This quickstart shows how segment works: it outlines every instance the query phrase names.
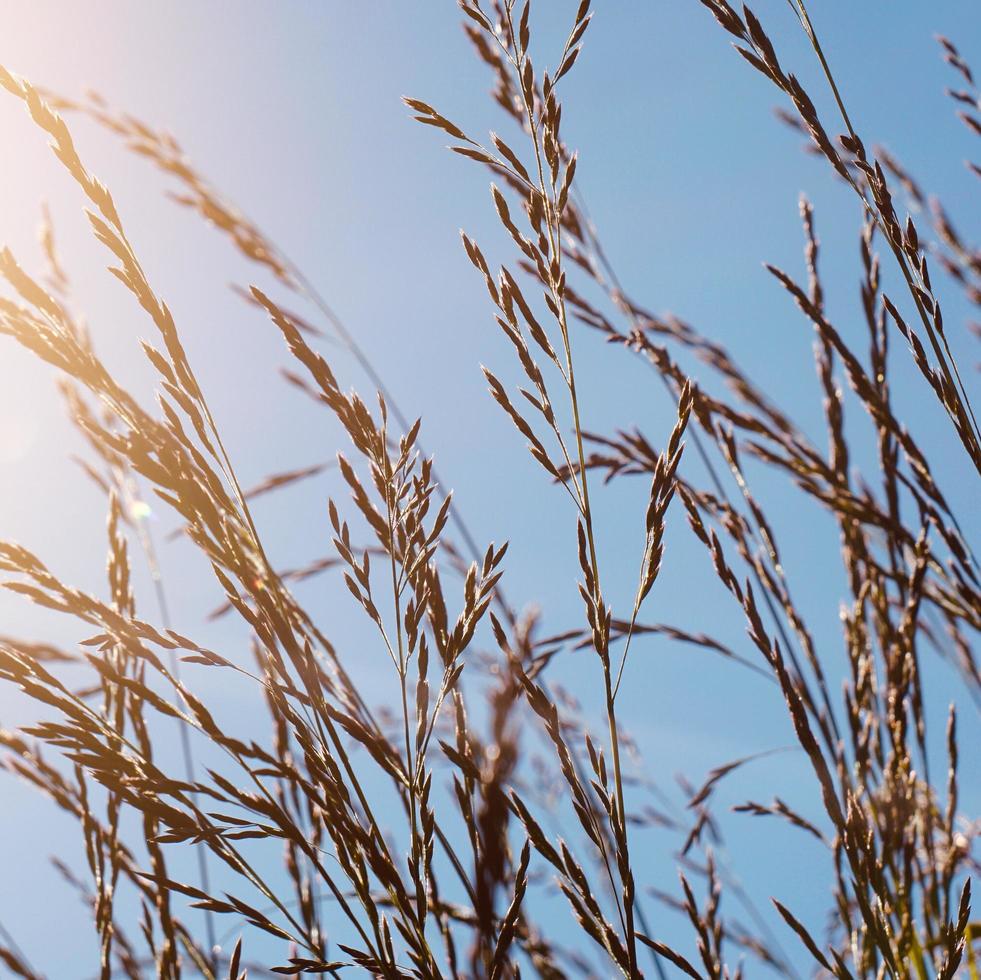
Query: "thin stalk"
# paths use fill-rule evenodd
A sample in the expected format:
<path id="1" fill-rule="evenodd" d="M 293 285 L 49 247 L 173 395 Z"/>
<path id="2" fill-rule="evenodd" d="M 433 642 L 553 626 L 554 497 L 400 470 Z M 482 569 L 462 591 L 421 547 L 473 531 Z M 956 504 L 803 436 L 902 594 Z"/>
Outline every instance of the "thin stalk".
<path id="1" fill-rule="evenodd" d="M 397 666 L 400 687 L 406 762 L 406 772 L 411 833 L 409 860 L 416 889 L 416 918 L 420 941 L 424 949 L 434 976 L 438 974 L 434 955 L 430 949 L 426 935 L 427 903 L 424 891 L 424 870 L 422 866 L 422 858 L 425 852 L 424 842 L 420 840 L 417 792 L 417 782 L 412 750 L 412 742 L 410 730 L 407 685 L 408 659 L 406 655 L 402 624 L 401 593 L 396 565 L 395 548 L 398 500 L 393 491 L 394 475 L 388 453 L 387 426 L 383 423 L 380 452 L 384 455 L 386 484 L 386 504 L 389 533 L 389 551 L 391 583 L 396 624 L 396 637 L 398 660 Z"/>
<path id="2" fill-rule="evenodd" d="M 136 521 L 137 536 L 145 556 L 150 573 L 161 623 L 168 632 L 173 628 L 162 574 L 152 536 L 143 519 L 139 517 Z M 178 723 L 182 759 L 187 781 L 193 785 L 196 781 L 195 767 L 189 732 L 186 725 Z M 205 910 L 205 923 L 208 945 L 208 954 L 213 973 L 216 977 L 218 968 L 217 943 L 212 910 Z M 205 847 L 199 844 L 195 850 L 201 889 L 211 895 L 210 878 Z M 174 650 L 168 650 L 169 666 L 175 678 L 180 682 L 180 671 L 179 662 Z M 130 480 L 131 498 L 138 502 L 143 502 L 135 480 Z"/>
<path id="3" fill-rule="evenodd" d="M 597 617 L 604 616 L 598 564 L 589 494 L 580 412 L 563 291 L 550 270 L 549 287 L 559 312 L 559 325 L 563 343 L 569 392 L 574 424 L 580 473 L 581 507 L 588 545 Z M 521 81 L 524 58 L 521 54 L 516 61 L 512 59 L 518 74 L 519 88 L 532 137 L 540 188 L 546 211 L 546 224 L 551 252 L 555 263 L 561 264 L 560 219 L 545 180 L 538 126 L 533 107 L 529 102 Z M 624 868 L 630 869 L 618 732 L 608 652 L 602 656 L 607 716 L 616 795 L 615 801 Z M 626 920 L 626 942 L 631 976 L 637 975 L 636 944 L 633 910 L 633 887 L 628 887 L 621 871 L 624 913 Z M 512 44 L 518 52 L 517 39 L 510 7 L 505 6 Z"/>

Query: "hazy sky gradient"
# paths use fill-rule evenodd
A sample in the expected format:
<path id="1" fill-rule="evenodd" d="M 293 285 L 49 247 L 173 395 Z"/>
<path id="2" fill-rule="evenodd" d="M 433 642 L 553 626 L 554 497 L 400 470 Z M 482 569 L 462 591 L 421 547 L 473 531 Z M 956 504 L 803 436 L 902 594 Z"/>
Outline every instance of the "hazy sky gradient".
<path id="1" fill-rule="evenodd" d="M 488 99 L 489 76 L 470 51 L 451 0 L 369 4 L 332 2 L 67 3 L 6 1 L 0 4 L 0 60 L 7 68 L 68 96 L 95 88 L 113 104 L 174 133 L 198 167 L 294 258 L 354 332 L 408 415 L 423 415 L 423 440 L 480 542 L 511 540 L 505 585 L 512 602 L 541 604 L 549 632 L 580 624 L 572 513 L 562 492 L 548 485 L 509 424 L 485 392 L 480 363 L 510 378 L 512 356 L 458 240 L 459 227 L 481 242 L 492 262 L 513 261 L 493 214 L 485 171 L 445 151 L 443 135 L 412 122 L 399 96 L 421 97 L 473 132 L 513 132 Z M 848 340 L 864 350 L 858 291 L 860 214 L 853 198 L 772 114 L 776 92 L 742 62 L 698 0 L 601 3 L 564 96 L 564 138 L 581 151 L 577 180 L 627 292 L 657 312 L 672 311 L 724 345 L 822 446 L 821 390 L 814 376 L 811 329 L 760 265 L 767 260 L 799 276 L 804 268 L 797 197 L 806 191 L 815 205 L 829 310 Z M 336 425 L 276 377 L 288 358 L 274 329 L 226 289 L 228 282 L 272 284 L 196 218 L 164 199 L 165 181 L 90 123 L 72 122 L 81 156 L 109 186 L 150 279 L 171 306 L 245 485 L 275 471 L 331 459 L 342 444 Z M 957 81 L 940 57 L 933 33 L 949 34 L 981 68 L 981 36 L 975 0 L 880 3 L 814 3 L 813 16 L 860 134 L 893 150 L 969 231 L 979 227 L 977 184 L 961 163 L 976 148 L 942 91 Z M 52 375 L 8 341 L 0 344 L 0 537 L 28 545 L 68 582 L 104 590 L 104 501 L 68 457 L 85 450 L 64 417 Z M 716 764 L 794 741 L 785 710 L 766 681 L 698 651 L 647 640 L 634 644 L 619 711 L 644 753 L 647 772 L 672 793 L 677 771 L 698 783 Z M 18 103 L 4 92 L 0 101 L 0 238 L 30 271 L 41 268 L 35 240 L 42 198 L 48 199 L 78 308 L 86 313 L 98 348 L 150 405 L 152 379 L 136 342 L 153 328 L 110 275 L 81 213 L 82 198 Z M 3 775 L 0 791 L 0 919 L 49 978 L 92 976 L 98 955 L 85 910 L 46 863 L 49 853 L 77 867 L 83 852 L 74 827 L 31 791 Z M 819 932 L 829 891 L 824 858 L 808 840 L 772 822 L 726 813 L 727 806 L 779 794 L 814 815 L 821 807 L 800 753 L 790 752 L 750 766 L 720 790 L 718 808 L 735 872 L 763 907 L 776 894 Z M 750 467 L 776 528 L 791 585 L 833 676 L 844 668 L 837 611 L 843 590 L 834 523 Z M 659 446 L 673 423 L 673 408 L 645 366 L 582 331 L 574 338 L 587 428 L 604 432 L 635 422 Z M 676 509 L 670 514 L 665 567 L 643 617 L 711 633 L 753 657 L 743 626 Z M 247 635 L 226 623 L 203 623 L 220 598 L 208 572 L 183 543 L 163 543 L 174 518 L 162 512 L 153 521 L 177 628 L 225 651 L 247 657 Z M 292 567 L 330 552 L 325 497 L 347 498 L 331 474 L 256 507 L 275 562 Z M 638 561 L 646 481 L 622 481 L 600 493 L 598 511 L 605 591 L 619 612 L 630 609 Z M 975 542 L 981 521 L 941 418 L 897 340 L 892 346 L 898 398 L 917 437 L 938 445 L 937 466 Z M 348 593 L 328 576 L 301 588 L 376 702 L 390 695 L 384 652 L 366 642 Z M 829 121 L 833 118 L 809 52 L 784 1 L 760 0 L 755 9 Z M 255 697 L 203 668 L 186 675 L 239 731 L 250 732 Z M 0 634 L 78 638 L 71 626 L 0 596 Z M 633 846 L 644 883 L 676 888 L 667 833 L 638 830 Z M 552 63 L 576 4 L 539 0 L 538 65 Z M 592 710 L 597 664 L 585 654 L 557 665 L 555 674 Z M 929 663 L 931 719 L 936 735 L 956 686 L 950 669 Z M 947 288 L 946 322 L 962 366 L 976 361 L 956 291 Z M 657 932 L 690 952 L 690 933 L 675 915 L 649 903 Z M 342 349 L 323 348 L 343 381 L 369 394 L 364 377 Z M 0 688 L 0 725 L 31 718 L 16 692 Z M 774 925 L 796 964 L 808 964 L 791 933 Z M 963 785 L 963 807 L 978 813 L 977 777 Z M 868 429 L 849 407 L 857 445 L 869 447 Z M 570 930 L 569 915 L 557 905 L 550 926 Z M 684 465 L 694 481 L 705 477 L 691 452 Z M 152 596 L 144 588 L 140 608 L 153 620 Z"/>

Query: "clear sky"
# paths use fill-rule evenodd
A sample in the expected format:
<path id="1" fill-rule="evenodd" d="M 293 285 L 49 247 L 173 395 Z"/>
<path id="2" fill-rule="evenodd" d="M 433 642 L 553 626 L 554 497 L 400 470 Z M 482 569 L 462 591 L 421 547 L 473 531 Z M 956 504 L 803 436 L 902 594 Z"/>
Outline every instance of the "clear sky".
<path id="1" fill-rule="evenodd" d="M 367 3 L 313 2 L 90 3 L 1 0 L 0 63 L 40 85 L 74 96 L 92 87 L 114 104 L 174 133 L 200 169 L 295 258 L 356 335 L 407 413 L 423 415 L 423 437 L 479 541 L 511 539 L 505 583 L 512 602 L 539 602 L 550 630 L 580 624 L 572 515 L 561 492 L 548 485 L 485 390 L 480 363 L 509 375 L 511 358 L 457 237 L 462 226 L 499 261 L 512 259 L 498 230 L 483 170 L 446 152 L 439 134 L 411 122 L 399 96 L 421 97 L 478 134 L 506 127 L 487 97 L 490 78 L 471 53 L 451 0 Z M 654 311 L 672 311 L 729 347 L 779 404 L 823 445 L 823 425 L 808 326 L 760 265 L 764 260 L 802 274 L 798 196 L 805 191 L 815 204 L 829 307 L 845 336 L 861 346 L 857 209 L 853 198 L 773 115 L 776 93 L 740 60 L 698 0 L 598 3 L 584 52 L 566 88 L 562 129 L 581 155 L 577 179 L 627 291 Z M 331 459 L 340 445 L 336 428 L 275 376 L 287 358 L 272 328 L 231 294 L 227 283 L 268 282 L 196 219 L 165 200 L 163 179 L 81 119 L 73 125 L 81 155 L 110 187 L 149 276 L 171 306 L 245 484 L 276 471 Z M 969 231 L 979 228 L 977 185 L 961 161 L 976 149 L 942 90 L 955 82 L 932 36 L 947 33 L 981 69 L 981 33 L 975 0 L 815 3 L 813 15 L 860 134 L 893 150 Z M 96 591 L 104 586 L 104 502 L 69 458 L 83 448 L 67 422 L 51 376 L 9 341 L 0 345 L 0 537 L 29 545 L 68 581 Z M 635 644 L 621 715 L 642 748 L 648 773 L 670 790 L 678 771 L 697 783 L 716 764 L 794 741 L 784 709 L 765 681 L 701 653 L 654 640 Z M 81 198 L 15 100 L 0 92 L 0 236 L 27 268 L 39 269 L 36 235 L 42 197 L 48 201 L 76 298 L 106 359 L 152 403 L 137 341 L 152 330 L 109 275 L 81 214 Z M 47 864 L 49 853 L 77 866 L 81 841 L 48 803 L 5 776 L 0 783 L 0 920 L 49 978 L 92 976 L 98 958 L 86 911 Z M 762 476 L 759 492 L 772 512 L 793 589 L 832 671 L 843 669 L 837 609 L 844 592 L 833 523 Z M 825 859 L 809 841 L 768 821 L 727 813 L 722 823 L 735 874 L 763 905 L 776 894 L 819 931 L 830 887 Z M 671 427 L 673 408 L 642 366 L 584 333 L 575 338 L 587 428 L 604 431 L 636 422 L 659 445 Z M 648 602 L 645 617 L 712 633 L 752 657 L 740 620 L 713 580 L 677 509 L 671 513 L 665 571 Z M 257 508 L 275 560 L 289 567 L 329 553 L 325 496 L 346 497 L 337 479 L 328 474 Z M 177 628 L 224 650 L 247 650 L 241 630 L 203 620 L 219 599 L 208 574 L 181 543 L 162 544 L 174 518 L 163 512 L 153 518 Z M 605 591 L 622 612 L 633 596 L 646 486 L 626 481 L 603 491 L 598 509 Z M 895 343 L 898 395 L 914 433 L 937 447 L 937 465 L 976 541 L 980 517 L 939 418 Z M 799 753 L 786 753 L 749 767 L 720 791 L 718 809 L 779 793 L 813 815 L 821 809 Z M 360 642 L 348 593 L 325 577 L 302 590 L 337 639 L 357 650 L 356 672 L 378 701 L 388 695 L 384 655 Z M 813 93 L 821 91 L 814 64 L 784 0 L 759 0 L 780 54 Z M 0 634 L 72 638 L 72 630 L 9 597 L 1 597 Z M 675 889 L 668 835 L 642 830 L 635 845 L 646 883 Z M 201 669 L 192 682 L 246 731 L 254 699 Z M 553 62 L 574 3 L 540 0 L 539 63 Z M 938 731 L 955 687 L 950 671 L 933 663 L 928 671 L 931 720 Z M 595 663 L 569 657 L 555 673 L 591 708 Z M 977 361 L 954 290 L 945 316 L 962 366 Z M 9 726 L 32 716 L 14 691 L 0 689 L 0 724 Z M 342 379 L 367 393 L 366 381 L 343 350 L 325 349 Z M 657 911 L 658 932 L 690 951 L 690 936 L 672 913 Z M 981 786 L 965 782 L 963 805 L 977 814 Z M 797 964 L 808 962 L 785 927 L 775 926 Z M 549 926 L 569 930 L 572 921 L 557 909 Z M 687 474 L 704 479 L 691 453 Z"/>

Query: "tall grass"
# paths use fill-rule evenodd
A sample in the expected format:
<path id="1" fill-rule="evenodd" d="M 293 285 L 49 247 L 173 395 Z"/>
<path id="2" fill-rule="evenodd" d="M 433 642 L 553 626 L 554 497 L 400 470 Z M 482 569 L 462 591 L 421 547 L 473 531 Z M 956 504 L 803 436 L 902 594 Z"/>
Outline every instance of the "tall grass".
<path id="1" fill-rule="evenodd" d="M 450 137 L 452 151 L 492 172 L 491 204 L 514 249 L 499 270 L 466 233 L 462 242 L 522 383 L 512 388 L 501 369 L 484 369 L 490 392 L 536 461 L 578 558 L 582 621 L 542 639 L 535 614 L 512 605 L 502 589 L 507 544 L 478 543 L 466 522 L 467 506 L 443 491 L 419 421 L 398 405 L 356 338 L 287 255 L 194 169 L 175 140 L 98 100 L 61 99 L 2 69 L 0 85 L 23 104 L 83 196 L 93 235 L 156 332 L 143 349 L 158 378 L 152 413 L 110 373 L 81 323 L 49 225 L 42 238 L 49 268 L 39 279 L 3 251 L 0 331 L 61 372 L 63 396 L 89 449 L 88 472 L 105 491 L 108 520 L 107 586 L 101 597 L 73 588 L 27 547 L 0 543 L 6 588 L 81 623 L 89 637 L 74 650 L 5 636 L 0 642 L 0 676 L 39 704 L 44 721 L 0 734 L 6 765 L 78 822 L 88 868 L 70 873 L 92 911 L 102 978 L 362 973 L 382 977 L 741 976 L 746 965 L 791 977 L 812 969 L 841 978 L 978 976 L 971 898 L 976 823 L 958 811 L 958 765 L 976 778 L 977 750 L 958 745 L 955 707 L 939 733 L 924 700 L 922 661 L 939 656 L 953 662 L 970 704 L 981 705 L 981 675 L 971 646 L 981 626 L 978 562 L 932 466 L 904 421 L 927 398 L 939 402 L 971 486 L 981 473 L 981 444 L 959 330 L 943 320 L 940 292 L 955 288 L 981 303 L 981 262 L 939 202 L 922 228 L 901 213 L 900 198 L 927 199 L 899 161 L 862 140 L 803 0 L 792 4 L 840 118 L 823 119 L 756 15 L 720 0 L 702 0 L 742 57 L 780 93 L 786 115 L 862 206 L 859 329 L 835 326 L 825 305 L 814 211 L 801 200 L 806 279 L 766 267 L 812 329 L 828 437 L 819 447 L 717 341 L 681 320 L 648 312 L 618 279 L 575 182 L 577 158 L 561 135 L 563 81 L 579 60 L 593 14 L 582 0 L 560 51 L 536 51 L 529 2 L 461 0 L 465 28 L 514 135 L 481 139 L 418 97 L 404 100 L 416 119 Z M 81 160 L 64 117 L 87 116 L 177 181 L 176 200 L 204 217 L 277 284 L 243 293 L 282 337 L 293 363 L 287 377 L 335 418 L 349 440 L 335 459 L 351 500 L 327 502 L 331 557 L 290 572 L 274 567 L 251 510 L 255 498 L 324 472 L 321 462 L 243 488 L 170 309 L 145 273 L 111 194 Z M 795 893 L 773 899 L 792 940 L 787 953 L 751 905 L 759 930 L 742 928 L 722 903 L 750 901 L 713 854 L 715 788 L 749 758 L 715 768 L 663 822 L 676 834 L 680 887 L 654 879 L 630 829 L 646 819 L 624 765 L 629 742 L 616 713 L 622 681 L 646 669 L 629 657 L 634 638 L 652 633 L 701 647 L 770 679 L 763 695 L 783 705 L 822 806 L 800 814 L 779 797 L 737 809 L 787 823 L 821 843 L 833 889 L 828 928 L 799 920 Z M 835 676 L 794 598 L 774 528 L 752 486 L 761 465 L 804 507 L 829 513 L 837 524 L 846 588 L 840 620 L 846 676 Z M 212 570 L 224 603 L 216 614 L 239 618 L 252 636 L 252 658 L 207 648 L 171 628 L 165 583 L 143 520 L 145 493 L 163 501 Z M 589 329 L 651 368 L 651 384 L 671 397 L 673 422 L 651 440 L 638 429 L 598 433 L 580 396 L 578 340 Z M 686 572 L 695 588 L 714 578 L 745 620 L 753 657 L 734 652 L 737 640 L 645 621 L 645 601 L 657 590 L 667 525 L 686 522 L 707 560 Z M 633 595 L 610 599 L 594 504 L 605 483 L 640 475 L 651 483 L 646 511 L 638 514 Z M 374 638 L 360 650 L 337 647 L 294 593 L 292 583 L 321 573 L 360 610 Z M 234 673 L 263 697 L 268 718 L 229 730 L 193 689 L 196 668 Z M 586 651 L 602 700 L 602 739 L 561 694 L 564 652 Z M 374 707 L 352 677 L 352 659 L 368 655 L 391 671 L 394 703 Z M 943 54 L 968 88 L 951 93 L 968 128 L 981 132 L 972 73 L 952 42 L 941 39 Z M 376 390 L 367 398 L 349 390 L 323 352 L 325 335 L 340 341 Z M 4 929 L 0 958 L 13 975 L 39 977 L 44 951 L 23 951 Z M 685 913 L 692 938 L 669 946 L 651 893 Z M 563 930 L 543 929 L 544 881 L 564 895 L 569 919 Z M 895 358 L 910 357 L 923 384 L 898 398 L 889 382 Z M 845 411 L 870 428 L 876 458 L 852 450 Z M 147 562 L 155 595 L 136 597 L 130 576 L 133 562 Z M 193 848 L 197 863 L 183 881 L 172 876 L 173 851 Z M 248 948 L 260 932 L 274 939 L 280 959 L 261 962 Z M 176 726 L 182 742 L 179 770 L 158 761 Z M 538 772 L 521 741 L 526 728 L 549 752 Z M 245 934 L 227 957 L 215 941 L 225 926 Z M 279 850 L 285 872 L 271 876 L 267 854 Z M 298 300 L 313 305 L 316 322 L 292 311 Z"/>

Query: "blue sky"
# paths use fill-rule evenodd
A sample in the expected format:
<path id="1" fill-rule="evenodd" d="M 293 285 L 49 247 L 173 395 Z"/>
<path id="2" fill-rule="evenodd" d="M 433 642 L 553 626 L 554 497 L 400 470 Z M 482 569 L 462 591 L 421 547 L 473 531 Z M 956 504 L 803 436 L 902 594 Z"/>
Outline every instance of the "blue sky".
<path id="1" fill-rule="evenodd" d="M 450 0 L 369 4 L 318 3 L 76 4 L 6 3 L 0 61 L 13 71 L 70 96 L 95 88 L 112 103 L 175 133 L 195 163 L 298 262 L 357 336 L 407 413 L 424 418 L 423 437 L 479 541 L 511 539 L 505 583 L 511 601 L 540 603 L 548 629 L 579 623 L 572 514 L 560 492 L 549 486 L 485 391 L 480 363 L 510 376 L 511 358 L 457 237 L 462 227 L 498 262 L 512 259 L 496 223 L 483 170 L 446 152 L 439 134 L 411 122 L 399 96 L 421 97 L 476 134 L 507 127 L 486 96 L 490 81 L 471 53 Z M 581 155 L 577 179 L 627 292 L 656 312 L 672 311 L 730 348 L 777 402 L 823 445 L 823 423 L 808 326 L 760 265 L 768 260 L 799 276 L 803 267 L 797 199 L 805 191 L 815 205 L 829 308 L 845 336 L 860 344 L 858 238 L 860 216 L 854 200 L 772 115 L 776 93 L 741 61 L 698 0 L 599 4 L 583 55 L 565 87 L 563 129 Z M 164 200 L 162 179 L 81 120 L 73 126 L 82 157 L 109 184 L 149 276 L 171 306 L 245 484 L 276 471 L 332 458 L 340 443 L 337 428 L 283 385 L 274 372 L 287 358 L 273 330 L 224 287 L 263 279 L 197 220 Z M 942 90 L 954 81 L 932 37 L 944 32 L 981 62 L 976 7 L 968 0 L 940 3 L 818 5 L 812 13 L 860 134 L 893 150 L 968 229 L 979 227 L 976 185 L 961 163 L 975 149 Z M 103 588 L 104 506 L 68 457 L 82 449 L 67 423 L 50 374 L 8 342 L 0 347 L 0 536 L 30 546 L 68 581 L 95 590 Z M 644 751 L 647 771 L 667 788 L 682 770 L 695 782 L 718 763 L 793 741 L 784 710 L 766 682 L 700 653 L 651 640 L 635 645 L 619 711 Z M 107 360 L 152 402 L 137 340 L 151 331 L 109 275 L 84 222 L 79 195 L 12 98 L 0 102 L 0 237 L 28 268 L 39 266 L 35 235 L 41 198 L 48 199 L 75 295 Z M 47 803 L 6 777 L 0 785 L 0 920 L 50 977 L 88 977 L 96 955 L 84 907 L 58 883 L 45 855 L 79 861 L 80 842 Z M 792 587 L 832 671 L 843 668 L 837 611 L 844 594 L 834 524 L 762 475 L 757 488 L 773 516 Z M 824 857 L 806 839 L 764 821 L 729 814 L 723 822 L 734 871 L 761 902 L 776 894 L 819 930 L 829 888 Z M 575 338 L 586 426 L 600 431 L 635 422 L 659 445 L 673 424 L 673 408 L 643 366 L 584 333 Z M 751 656 L 741 623 L 684 527 L 679 507 L 670 520 L 665 570 L 649 600 L 644 617 L 713 633 Z M 275 560 L 292 566 L 329 552 L 325 498 L 345 493 L 330 474 L 257 508 Z M 626 481 L 602 491 L 597 509 L 605 592 L 621 611 L 632 601 L 646 487 Z M 244 632 L 202 620 L 218 599 L 206 570 L 178 543 L 160 546 L 177 628 L 221 649 L 246 650 Z M 897 391 L 914 434 L 936 447 L 936 466 L 977 541 L 979 516 L 946 430 L 896 344 Z M 749 767 L 720 792 L 719 808 L 780 793 L 814 815 L 820 806 L 800 756 L 788 752 Z M 378 701 L 389 691 L 382 651 L 364 648 L 347 591 L 322 578 L 302 592 L 339 640 L 358 647 L 357 674 Z M 782 56 L 812 93 L 822 92 L 812 58 L 783 0 L 757 4 Z M 0 633 L 74 637 L 69 627 L 3 596 Z M 635 839 L 647 882 L 672 890 L 675 880 L 667 836 L 643 831 Z M 539 0 L 539 63 L 548 64 L 576 4 Z M 192 681 L 239 725 L 248 720 L 250 694 L 199 670 Z M 929 665 L 931 717 L 938 731 L 956 684 L 945 666 Z M 596 663 L 569 657 L 560 677 L 592 709 Z M 950 289 L 946 319 L 963 365 L 976 359 L 962 325 L 966 311 Z M 0 690 L 0 725 L 31 716 L 14 691 Z M 365 380 L 342 350 L 326 350 L 342 379 L 366 391 Z M 661 933 L 690 951 L 690 937 L 670 914 L 657 912 Z M 777 926 L 796 963 L 806 964 L 791 934 Z M 173 520 L 160 513 L 153 528 L 161 539 Z M 567 930 L 571 921 L 558 909 L 548 923 Z M 963 805 L 980 802 L 976 779 Z M 688 475 L 704 478 L 690 453 Z"/>

